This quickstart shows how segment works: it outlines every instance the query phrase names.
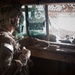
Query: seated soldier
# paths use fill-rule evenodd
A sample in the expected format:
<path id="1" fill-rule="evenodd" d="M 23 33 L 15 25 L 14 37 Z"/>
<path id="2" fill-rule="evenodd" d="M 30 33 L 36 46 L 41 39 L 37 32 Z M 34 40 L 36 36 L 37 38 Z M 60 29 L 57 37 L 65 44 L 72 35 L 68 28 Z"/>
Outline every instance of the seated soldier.
<path id="1" fill-rule="evenodd" d="M 14 30 L 17 29 L 15 28 L 19 26 L 20 13 L 21 15 L 20 7 L 19 5 L 12 3 L 11 5 L 1 6 L 0 9 L 0 21 L 1 25 L 0 30 L 0 75 L 28 75 L 28 72 L 26 68 L 28 66 L 26 66 L 31 54 L 30 50 L 29 50 L 24 47 L 23 47 L 21 51 L 19 43 L 17 43 L 13 35 L 12 35 Z"/>

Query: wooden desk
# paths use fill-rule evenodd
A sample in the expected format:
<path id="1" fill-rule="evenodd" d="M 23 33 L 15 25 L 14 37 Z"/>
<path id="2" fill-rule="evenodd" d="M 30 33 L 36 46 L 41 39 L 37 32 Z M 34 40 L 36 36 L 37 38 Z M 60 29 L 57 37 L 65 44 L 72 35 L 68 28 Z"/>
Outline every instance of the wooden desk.
<path id="1" fill-rule="evenodd" d="M 75 50 L 74 49 L 70 49 L 64 48 L 54 50 L 46 47 L 28 47 L 29 50 L 30 48 L 32 56 L 42 58 L 54 60 L 66 62 L 73 63 L 75 63 Z"/>

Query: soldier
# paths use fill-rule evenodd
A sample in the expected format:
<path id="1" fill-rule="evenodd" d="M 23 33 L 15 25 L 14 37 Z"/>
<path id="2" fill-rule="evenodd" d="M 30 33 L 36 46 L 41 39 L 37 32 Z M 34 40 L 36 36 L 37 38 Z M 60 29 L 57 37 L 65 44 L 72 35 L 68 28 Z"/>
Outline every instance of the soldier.
<path id="1" fill-rule="evenodd" d="M 10 4 L 12 5 L 7 5 L 0 7 L 0 25 L 1 23 L 0 28 L 0 75 L 28 75 L 28 72 L 26 67 L 28 66 L 26 66 L 31 54 L 30 50 L 29 50 L 24 47 L 23 47 L 21 51 L 19 43 L 16 42 L 14 36 L 12 35 L 14 31 L 19 25 L 20 14 L 21 14 L 20 10 L 20 6 L 17 6 L 17 4 L 12 4 L 14 5 Z"/>

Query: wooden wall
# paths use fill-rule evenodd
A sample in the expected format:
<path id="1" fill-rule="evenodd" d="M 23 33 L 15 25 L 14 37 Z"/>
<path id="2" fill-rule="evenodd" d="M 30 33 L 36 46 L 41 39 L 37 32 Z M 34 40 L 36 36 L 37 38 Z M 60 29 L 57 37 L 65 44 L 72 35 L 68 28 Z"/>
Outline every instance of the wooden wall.
<path id="1" fill-rule="evenodd" d="M 32 59 L 34 64 L 33 67 L 30 68 L 30 75 L 75 75 L 75 64 L 64 62 L 53 60 L 44 59 L 44 58 L 31 57 L 31 59 Z"/>

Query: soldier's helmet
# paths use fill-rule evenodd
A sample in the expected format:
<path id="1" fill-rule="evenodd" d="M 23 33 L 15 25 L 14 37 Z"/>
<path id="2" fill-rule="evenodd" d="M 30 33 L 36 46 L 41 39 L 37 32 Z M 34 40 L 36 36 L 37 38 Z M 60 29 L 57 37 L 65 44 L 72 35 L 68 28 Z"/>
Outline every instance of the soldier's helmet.
<path id="1" fill-rule="evenodd" d="M 21 10 L 19 9 L 21 9 L 21 5 L 19 1 L 20 0 L 6 0 L 6 2 L 0 3 L 1 4 L 0 7 L 0 24 L 2 25 L 7 24 L 8 25 L 12 25 L 16 27 L 17 27 L 18 23 L 17 23 L 19 19 L 21 14 Z M 4 1 L 5 0 L 3 0 L 3 1 Z"/>

